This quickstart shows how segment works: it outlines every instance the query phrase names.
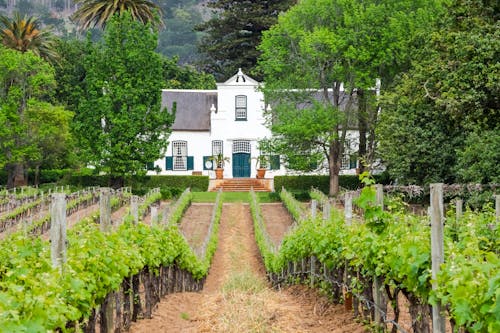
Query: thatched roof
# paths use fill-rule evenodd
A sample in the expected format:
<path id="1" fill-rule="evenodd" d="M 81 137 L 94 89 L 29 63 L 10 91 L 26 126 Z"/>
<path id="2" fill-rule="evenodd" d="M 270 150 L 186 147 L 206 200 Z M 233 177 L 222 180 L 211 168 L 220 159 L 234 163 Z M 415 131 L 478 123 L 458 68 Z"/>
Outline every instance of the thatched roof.
<path id="1" fill-rule="evenodd" d="M 213 90 L 162 90 L 162 107 L 167 107 L 168 111 L 170 112 L 174 103 L 176 103 L 176 118 L 172 128 L 173 130 L 186 131 L 206 131 L 210 130 L 210 109 L 212 104 L 217 108 L 217 91 Z"/>

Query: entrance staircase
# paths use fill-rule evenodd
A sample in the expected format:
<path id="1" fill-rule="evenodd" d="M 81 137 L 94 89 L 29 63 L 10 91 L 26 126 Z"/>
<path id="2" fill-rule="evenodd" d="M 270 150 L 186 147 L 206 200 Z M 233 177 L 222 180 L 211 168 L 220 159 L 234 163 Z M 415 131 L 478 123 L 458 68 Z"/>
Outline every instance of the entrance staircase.
<path id="1" fill-rule="evenodd" d="M 270 179 L 241 178 L 231 178 L 233 179 L 212 180 L 210 186 L 210 191 L 218 191 L 221 187 L 223 192 L 249 192 L 253 186 L 254 191 L 259 192 L 270 192 L 272 184 L 271 185 L 272 180 Z"/>

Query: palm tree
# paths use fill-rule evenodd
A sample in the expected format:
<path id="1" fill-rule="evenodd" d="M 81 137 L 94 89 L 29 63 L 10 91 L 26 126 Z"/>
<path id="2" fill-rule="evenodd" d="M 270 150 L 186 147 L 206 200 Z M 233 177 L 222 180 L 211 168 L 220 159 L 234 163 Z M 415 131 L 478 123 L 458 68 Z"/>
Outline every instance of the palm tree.
<path id="1" fill-rule="evenodd" d="M 49 30 L 41 29 L 38 19 L 32 16 L 28 17 L 21 17 L 19 13 L 15 13 L 13 19 L 10 19 L 6 16 L 0 15 L 0 36 L 2 44 L 6 47 L 22 52 L 31 51 L 37 55 L 51 62 L 57 62 L 59 57 L 56 51 L 56 41 L 54 36 Z"/>
<path id="2" fill-rule="evenodd" d="M 78 10 L 73 14 L 72 18 L 83 30 L 94 27 L 104 28 L 106 24 L 116 13 L 121 14 L 127 11 L 129 11 L 133 19 L 141 22 L 144 24 L 150 22 L 154 25 L 158 26 L 163 24 L 159 15 L 162 12 L 159 6 L 147 0 L 74 0 L 74 3 L 79 5 Z"/>

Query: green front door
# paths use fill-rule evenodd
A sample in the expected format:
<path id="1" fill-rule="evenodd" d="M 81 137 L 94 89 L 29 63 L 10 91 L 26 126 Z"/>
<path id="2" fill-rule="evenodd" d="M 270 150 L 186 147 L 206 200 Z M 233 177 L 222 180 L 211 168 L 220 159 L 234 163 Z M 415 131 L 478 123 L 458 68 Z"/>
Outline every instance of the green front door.
<path id="1" fill-rule="evenodd" d="M 250 177 L 250 154 L 248 153 L 233 153 L 232 161 L 233 169 L 233 177 L 235 178 Z"/>

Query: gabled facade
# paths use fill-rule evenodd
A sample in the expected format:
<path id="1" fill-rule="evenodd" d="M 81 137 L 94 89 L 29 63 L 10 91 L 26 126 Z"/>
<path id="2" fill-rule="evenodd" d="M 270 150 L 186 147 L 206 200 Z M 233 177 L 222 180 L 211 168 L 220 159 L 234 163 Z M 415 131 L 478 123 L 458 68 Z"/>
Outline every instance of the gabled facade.
<path id="1" fill-rule="evenodd" d="M 168 139 L 169 143 L 165 157 L 154 162 L 149 168 L 155 168 L 160 170 L 158 174 L 167 175 L 185 175 L 200 174 L 215 178 L 215 163 L 210 158 L 219 154 L 229 158 L 229 162 L 224 162 L 224 178 L 256 178 L 257 158 L 260 154 L 258 147 L 259 140 L 272 137 L 270 130 L 265 126 L 264 112 L 266 107 L 263 94 L 259 89 L 260 83 L 240 71 L 224 83 L 217 83 L 217 90 L 190 90 L 166 89 L 162 91 L 162 105 L 170 111 L 176 104 L 176 118 L 172 128 L 172 133 Z M 286 171 L 278 156 L 270 156 L 270 164 L 266 173 L 266 178 L 272 178 L 277 175 L 285 175 Z M 355 165 L 344 165 L 346 170 L 351 169 L 348 173 L 355 173 Z M 149 174 L 157 174 L 157 171 L 149 171 Z"/>

